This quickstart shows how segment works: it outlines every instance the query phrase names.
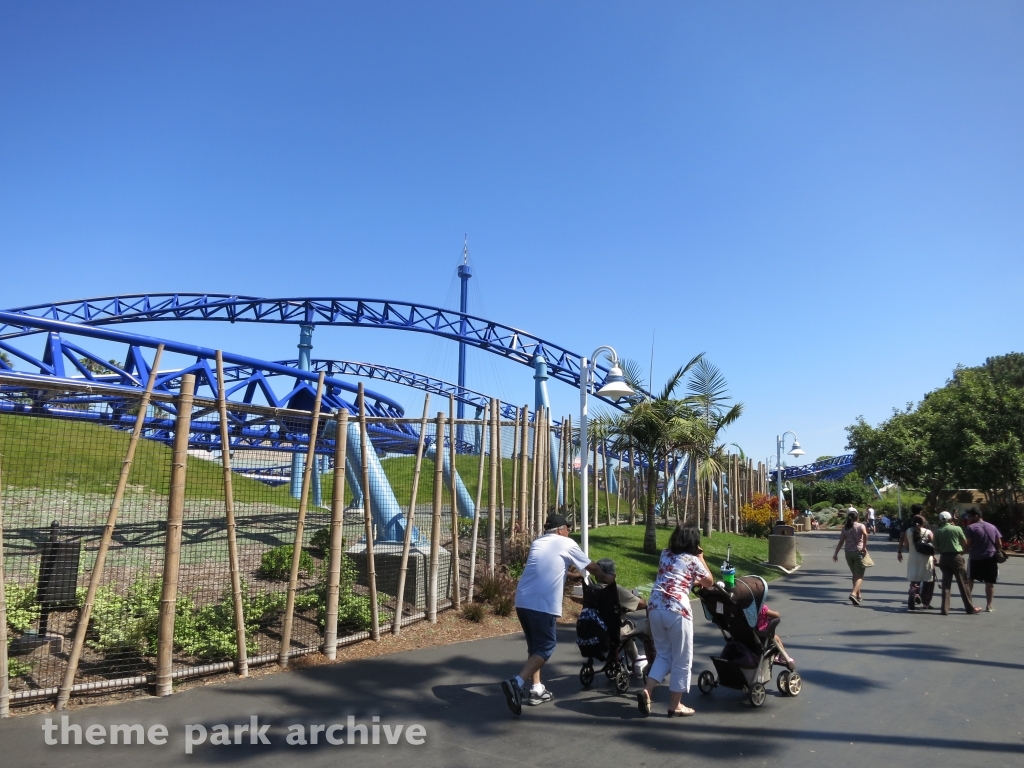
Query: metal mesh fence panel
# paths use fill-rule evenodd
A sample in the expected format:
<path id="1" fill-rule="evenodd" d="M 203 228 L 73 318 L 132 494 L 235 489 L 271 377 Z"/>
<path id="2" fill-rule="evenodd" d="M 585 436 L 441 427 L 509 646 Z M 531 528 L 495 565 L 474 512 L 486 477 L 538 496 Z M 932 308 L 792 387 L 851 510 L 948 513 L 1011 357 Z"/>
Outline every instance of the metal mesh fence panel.
<path id="1" fill-rule="evenodd" d="M 322 416 L 310 477 L 291 628 L 290 654 L 310 653 L 323 647 L 331 592 L 330 530 L 335 515 L 343 537 L 337 567 L 337 644 L 350 642 L 393 627 L 404 570 L 401 624 L 429 617 L 468 596 L 475 520 L 477 577 L 492 556 L 497 567 L 509 563 L 521 490 L 534 500 L 534 492 L 514 479 L 521 467 L 513 443 L 522 437 L 517 424 L 465 420 L 464 438 L 452 442 L 455 425 L 444 413 L 422 420 Z M 47 385 L 0 376 L 0 486 L 12 704 L 55 698 L 69 665 L 69 654 L 141 400 L 139 395 L 97 385 Z M 149 406 L 93 602 L 72 695 L 156 682 L 237 668 L 239 659 L 229 543 L 224 454 L 208 437 L 217 433 L 221 418 L 216 401 L 194 399 L 181 505 L 176 590 L 170 665 L 159 667 L 160 606 L 168 547 L 177 536 L 168 526 L 178 399 L 158 392 Z M 309 413 L 229 403 L 230 471 L 235 546 L 248 664 L 268 663 L 280 654 L 304 468 L 309 461 Z M 333 498 L 337 474 L 344 475 L 344 496 L 336 506 Z M 267 439 L 236 438 L 260 431 Z M 502 456 L 492 474 L 491 456 Z M 495 518 L 493 548 L 488 533 Z"/>

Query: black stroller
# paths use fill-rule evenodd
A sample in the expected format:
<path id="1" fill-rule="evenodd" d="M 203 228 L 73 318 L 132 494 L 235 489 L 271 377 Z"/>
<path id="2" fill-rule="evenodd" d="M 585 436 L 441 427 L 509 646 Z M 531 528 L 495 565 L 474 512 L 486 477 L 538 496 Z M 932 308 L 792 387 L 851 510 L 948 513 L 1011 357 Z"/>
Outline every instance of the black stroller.
<path id="1" fill-rule="evenodd" d="M 589 688 L 593 682 L 597 671 L 604 672 L 607 678 L 614 682 L 617 693 L 624 694 L 629 689 L 631 665 L 625 650 L 626 639 L 622 636 L 623 617 L 616 584 L 603 585 L 584 583 L 583 588 L 583 607 L 576 625 L 578 647 L 585 661 L 578 675 L 583 688 Z M 600 669 L 595 671 L 595 662 L 602 663 Z"/>
<path id="2" fill-rule="evenodd" d="M 736 586 L 728 590 L 719 585 L 699 590 L 698 594 L 706 617 L 722 631 L 726 644 L 720 655 L 711 657 L 718 676 L 708 670 L 702 671 L 698 679 L 698 687 L 702 694 L 708 694 L 719 685 L 745 692 L 752 706 L 760 707 L 766 699 L 765 683 L 770 682 L 775 659 L 781 652 L 775 641 L 775 631 L 780 619 L 772 619 L 765 631 L 756 631 L 758 614 L 767 594 L 767 583 L 758 575 L 736 578 Z M 802 682 L 800 675 L 787 667 L 777 676 L 776 685 L 784 695 L 796 696 L 801 692 Z"/>

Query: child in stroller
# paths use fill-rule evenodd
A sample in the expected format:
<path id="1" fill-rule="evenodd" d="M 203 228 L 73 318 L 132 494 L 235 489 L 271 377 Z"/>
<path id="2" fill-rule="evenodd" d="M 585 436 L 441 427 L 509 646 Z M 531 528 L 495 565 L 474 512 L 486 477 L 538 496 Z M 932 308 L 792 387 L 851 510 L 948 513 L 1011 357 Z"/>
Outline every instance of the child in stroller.
<path id="1" fill-rule="evenodd" d="M 583 609 L 577 622 L 577 644 L 585 661 L 580 671 L 580 681 L 585 689 L 592 684 L 595 676 L 595 662 L 604 662 L 599 671 L 615 682 L 617 692 L 621 694 L 628 690 L 630 672 L 641 674 L 647 663 L 646 654 L 636 647 L 644 648 L 643 639 L 646 632 L 646 619 L 633 612 L 646 609 L 646 601 L 616 584 L 605 585 L 586 583 L 583 587 Z M 615 562 L 610 559 L 601 559 L 596 564 L 608 575 L 615 576 Z"/>
<path id="2" fill-rule="evenodd" d="M 709 670 L 702 671 L 698 679 L 698 688 L 705 695 L 720 685 L 746 692 L 753 707 L 760 707 L 766 699 L 765 683 L 770 681 L 773 665 L 786 667 L 778 676 L 776 683 L 783 695 L 796 696 L 801 692 L 802 681 L 793 661 L 788 655 L 775 633 L 780 620 L 779 614 L 766 608 L 767 583 L 761 577 L 749 576 L 736 579 L 736 586 L 728 590 L 721 581 L 713 587 L 700 589 L 699 596 L 706 617 L 721 630 L 726 643 L 720 655 L 711 657 L 719 677 Z"/>

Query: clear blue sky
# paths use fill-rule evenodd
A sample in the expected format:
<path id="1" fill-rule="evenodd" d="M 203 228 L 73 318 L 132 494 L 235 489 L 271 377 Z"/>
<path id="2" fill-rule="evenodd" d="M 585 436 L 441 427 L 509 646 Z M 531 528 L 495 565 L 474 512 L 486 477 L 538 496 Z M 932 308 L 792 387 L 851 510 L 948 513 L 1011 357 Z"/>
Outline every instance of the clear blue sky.
<path id="1" fill-rule="evenodd" d="M 796 430 L 810 456 L 843 452 L 846 426 L 860 413 L 873 421 L 942 383 L 957 363 L 978 364 L 988 355 L 1022 349 L 1020 308 L 1024 263 L 1024 5 L 1015 2 L 701 3 L 247 3 L 4 3 L 0 8 L 0 307 L 115 293 L 181 290 L 283 296 L 368 296 L 450 304 L 464 232 L 475 264 L 473 310 L 585 353 L 606 342 L 647 365 L 655 336 L 654 384 L 699 350 L 721 367 L 748 410 L 729 436 L 755 458 L 773 453 L 776 431 Z M 396 332 L 318 329 L 314 354 L 377 361 L 453 378 L 456 358 L 451 344 Z M 272 359 L 294 356 L 298 329 L 165 323 L 148 332 Z M 530 371 L 478 352 L 471 359 L 471 385 L 522 403 L 531 400 Z M 555 383 L 551 395 L 560 414 L 576 409 L 576 393 Z M 402 399 L 418 413 L 420 396 L 407 392 Z"/>

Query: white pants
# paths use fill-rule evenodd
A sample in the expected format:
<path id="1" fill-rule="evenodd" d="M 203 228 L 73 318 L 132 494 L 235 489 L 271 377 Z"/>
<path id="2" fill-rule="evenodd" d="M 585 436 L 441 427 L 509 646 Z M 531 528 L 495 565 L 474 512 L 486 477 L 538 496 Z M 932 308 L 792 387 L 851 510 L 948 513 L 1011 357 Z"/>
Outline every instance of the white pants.
<path id="1" fill-rule="evenodd" d="M 671 672 L 669 687 L 672 692 L 684 693 L 689 691 L 693 651 L 693 630 L 692 619 L 684 618 L 681 613 L 660 609 L 652 609 L 649 615 L 649 628 L 656 650 L 656 658 L 648 674 L 649 678 L 661 683 L 669 672 Z"/>

